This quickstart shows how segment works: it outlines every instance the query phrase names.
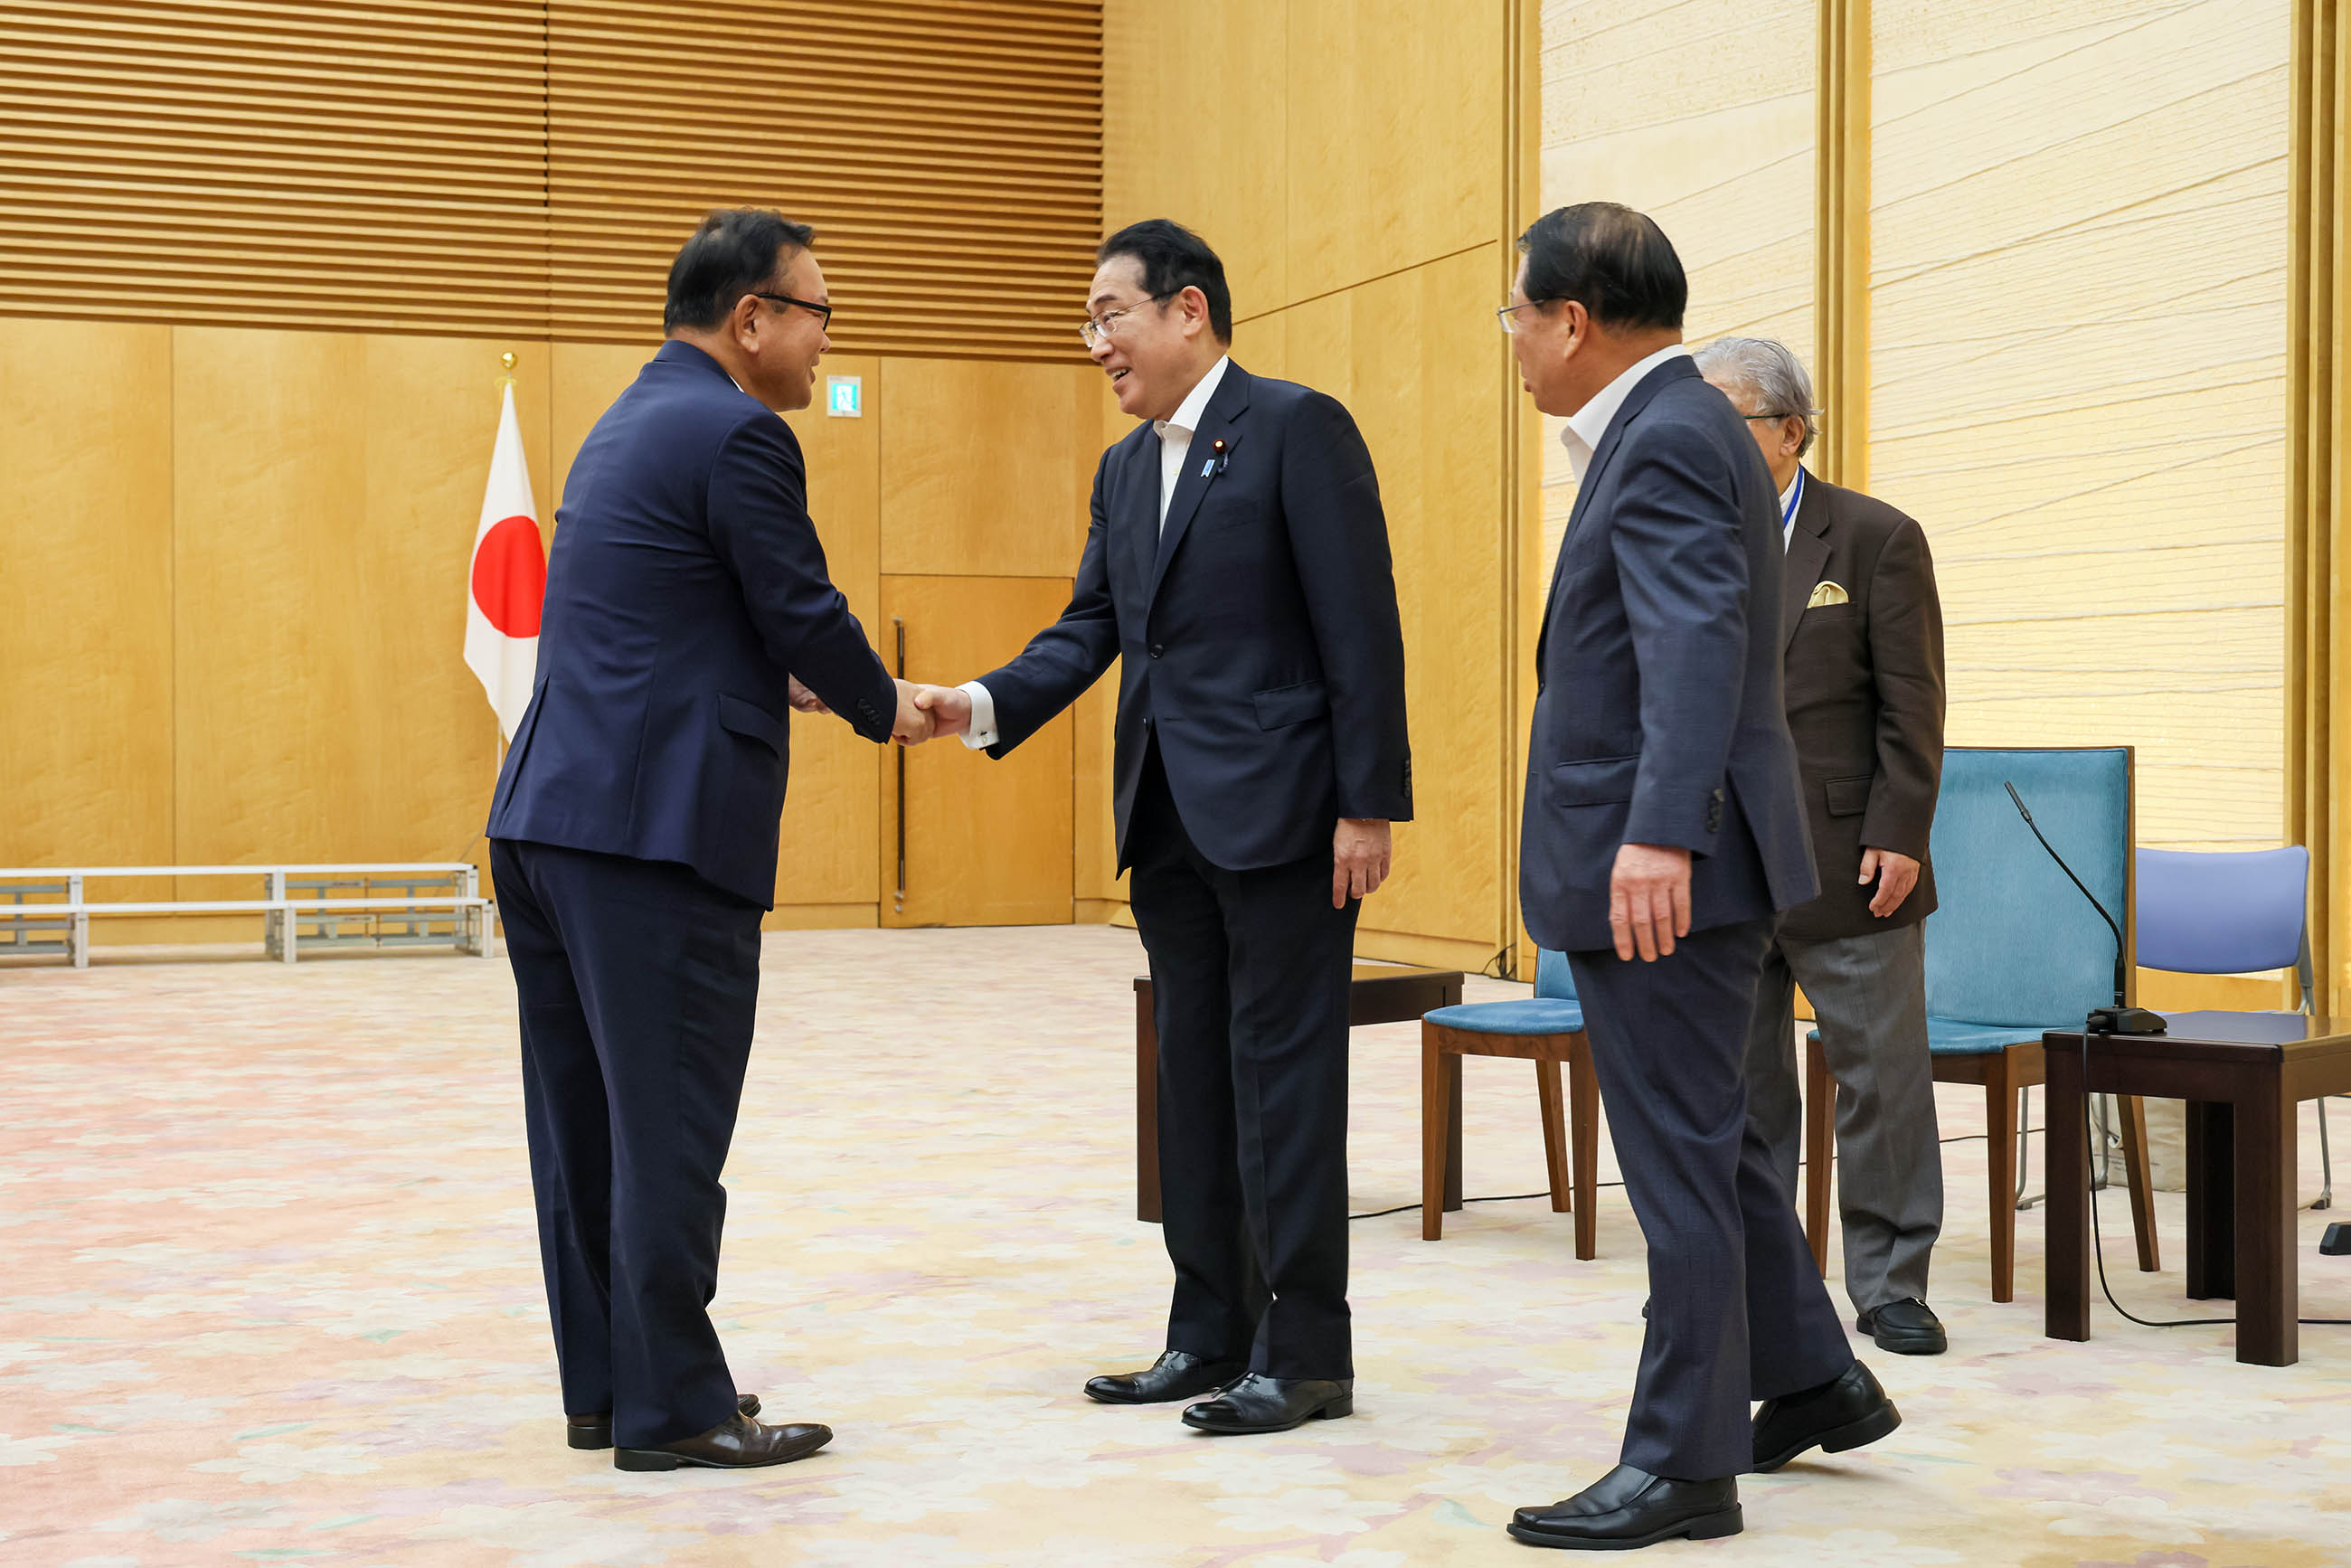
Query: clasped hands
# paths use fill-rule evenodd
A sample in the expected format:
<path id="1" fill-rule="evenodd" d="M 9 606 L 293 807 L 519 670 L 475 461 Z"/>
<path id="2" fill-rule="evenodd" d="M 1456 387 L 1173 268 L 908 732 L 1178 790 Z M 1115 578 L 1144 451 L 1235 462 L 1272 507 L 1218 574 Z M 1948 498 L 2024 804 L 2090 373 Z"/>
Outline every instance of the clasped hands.
<path id="1" fill-rule="evenodd" d="M 968 727 L 971 706 L 969 695 L 958 689 L 927 685 L 896 679 L 897 706 L 891 737 L 901 745 L 914 746 L 941 736 L 961 735 Z M 794 711 L 812 715 L 831 714 L 829 706 L 797 677 L 788 677 L 788 699 Z"/>

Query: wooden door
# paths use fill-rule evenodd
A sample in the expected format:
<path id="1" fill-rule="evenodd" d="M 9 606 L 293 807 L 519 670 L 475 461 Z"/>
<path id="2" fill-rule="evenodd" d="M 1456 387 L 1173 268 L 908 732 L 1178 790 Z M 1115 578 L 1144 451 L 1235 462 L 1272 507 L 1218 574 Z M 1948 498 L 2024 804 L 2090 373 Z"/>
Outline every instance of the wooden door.
<path id="1" fill-rule="evenodd" d="M 1065 924 L 1072 920 L 1074 724 L 1066 711 L 1001 762 L 950 738 L 895 751 L 883 768 L 881 919 L 883 926 Z M 907 679 L 951 685 L 984 674 L 1013 657 L 1035 632 L 1059 617 L 1071 589 L 1067 578 L 883 575 L 882 582 L 883 657 L 896 668 L 901 634 Z"/>

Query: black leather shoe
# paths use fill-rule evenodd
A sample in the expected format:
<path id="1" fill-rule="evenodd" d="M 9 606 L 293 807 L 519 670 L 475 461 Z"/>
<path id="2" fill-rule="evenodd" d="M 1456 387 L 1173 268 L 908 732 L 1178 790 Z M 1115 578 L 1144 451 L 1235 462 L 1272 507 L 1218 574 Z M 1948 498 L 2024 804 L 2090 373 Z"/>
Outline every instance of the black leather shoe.
<path id="1" fill-rule="evenodd" d="M 1573 1550 L 1633 1550 L 1676 1538 L 1709 1539 L 1740 1533 L 1744 1524 L 1734 1478 L 1691 1481 L 1659 1477 L 1622 1463 L 1574 1497 L 1547 1506 L 1518 1509 L 1507 1531 L 1513 1538 L 1531 1545 Z"/>
<path id="2" fill-rule="evenodd" d="M 1209 1361 L 1189 1353 L 1170 1351 L 1163 1353 L 1152 1367 L 1137 1373 L 1095 1376 L 1085 1383 L 1084 1391 L 1089 1397 L 1102 1403 L 1134 1405 L 1183 1401 L 1217 1392 L 1246 1371 L 1243 1361 Z"/>
<path id="3" fill-rule="evenodd" d="M 1764 1403 L 1754 1421 L 1754 1470 L 1774 1472 L 1813 1446 L 1833 1453 L 1861 1447 L 1887 1436 L 1901 1425 L 1901 1416 L 1868 1368 L 1856 1360 L 1847 1371 L 1826 1385 Z"/>
<path id="4" fill-rule="evenodd" d="M 1353 1414 L 1352 1380 L 1279 1379 L 1251 1371 L 1227 1386 L 1216 1398 L 1188 1406 L 1181 1416 L 1186 1426 L 1219 1436 L 1287 1431 L 1310 1419 L 1332 1419 Z"/>
<path id="5" fill-rule="evenodd" d="M 1921 1300 L 1912 1298 L 1894 1301 L 1861 1313 L 1855 1325 L 1860 1333 L 1870 1335 L 1880 1348 L 1900 1354 L 1929 1355 L 1945 1354 L 1949 1346 L 1945 1329 L 1933 1311 Z"/>
<path id="6" fill-rule="evenodd" d="M 569 1448 L 584 1450 L 600 1450 L 612 1448 L 611 1417 L 610 1411 L 590 1415 L 567 1415 L 567 1441 Z M 737 1411 L 747 1417 L 757 1416 L 761 1408 L 760 1398 L 755 1395 L 743 1395 L 738 1397 Z"/>
<path id="7" fill-rule="evenodd" d="M 695 1437 L 652 1448 L 618 1448 L 614 1451 L 614 1469 L 633 1471 L 664 1471 L 685 1468 L 743 1469 L 778 1465 L 806 1458 L 824 1447 L 834 1436 L 828 1427 L 818 1424 L 763 1425 L 739 1413 L 726 1422 Z"/>

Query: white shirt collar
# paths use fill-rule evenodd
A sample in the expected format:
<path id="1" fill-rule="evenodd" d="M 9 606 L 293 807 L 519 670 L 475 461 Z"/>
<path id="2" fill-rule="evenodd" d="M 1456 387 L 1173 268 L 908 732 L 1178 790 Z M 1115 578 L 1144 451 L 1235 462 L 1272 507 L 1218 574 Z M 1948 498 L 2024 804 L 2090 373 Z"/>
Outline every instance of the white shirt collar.
<path id="1" fill-rule="evenodd" d="M 1802 495 L 1808 486 L 1804 469 L 1800 464 L 1794 476 L 1788 486 L 1780 493 L 1779 501 L 1783 518 L 1783 549 L 1792 543 L 1793 523 Z"/>
<path id="2" fill-rule="evenodd" d="M 1590 465 L 1596 450 L 1631 391 L 1649 373 L 1675 358 L 1690 356 L 1686 345 L 1675 342 L 1628 367 L 1575 413 L 1568 416 L 1560 435 L 1579 481 Z"/>
<path id="3" fill-rule="evenodd" d="M 1196 431 L 1208 403 L 1230 364 L 1229 355 L 1221 357 L 1202 377 L 1173 414 L 1165 419 L 1154 422 L 1155 432 L 1164 440 L 1171 428 L 1180 431 L 1187 438 Z"/>

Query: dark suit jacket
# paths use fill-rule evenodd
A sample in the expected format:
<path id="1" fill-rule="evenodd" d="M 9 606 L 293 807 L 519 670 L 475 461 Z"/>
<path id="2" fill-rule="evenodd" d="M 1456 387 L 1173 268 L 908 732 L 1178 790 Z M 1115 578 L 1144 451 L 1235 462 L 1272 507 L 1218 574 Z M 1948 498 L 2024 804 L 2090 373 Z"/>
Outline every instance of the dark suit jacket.
<path id="1" fill-rule="evenodd" d="M 1555 569 L 1538 653 L 1539 694 L 1532 724 L 1521 842 L 1521 905 L 1527 929 L 1542 946 L 1578 952 L 1610 947 L 1609 883 L 1617 850 L 1631 841 L 1692 850 L 1692 930 L 1760 918 L 1810 900 L 1817 890 L 1782 695 L 1779 620 L 1782 519 L 1770 474 L 1735 410 L 1685 356 L 1658 366 L 1632 389 L 1598 445 L 1582 483 Z"/>
<path id="2" fill-rule="evenodd" d="M 1785 643 L 1785 698 L 1802 780 L 1822 894 L 1785 915 L 1781 935 L 1803 941 L 1827 940 L 1905 926 L 1925 919 L 1937 907 L 1928 840 L 1939 786 L 1945 710 L 1943 631 L 1933 566 L 1924 531 L 1913 519 L 1878 500 L 1807 476 L 1787 551 L 1782 602 Z M 1904 903 L 1883 920 L 1867 911 L 1876 888 L 1855 881 L 1864 847 L 1895 851 L 1921 861 L 1920 881 Z M 1815 586 L 1826 580 L 1844 588 L 1850 602 L 1805 608 Z"/>
<path id="3" fill-rule="evenodd" d="M 685 864 L 722 889 L 769 907 L 789 758 L 788 670 L 870 740 L 887 741 L 895 717 L 895 687 L 828 574 L 822 549 L 805 506 L 805 473 L 798 441 L 783 420 L 736 386 L 717 362 L 690 344 L 669 341 L 597 423 L 570 467 L 550 554 L 533 697 L 514 737 L 494 799 L 490 836 Z"/>
<path id="4" fill-rule="evenodd" d="M 1402 641 L 1385 524 L 1369 453 L 1352 419 L 1338 401 L 1297 384 L 1253 376 L 1232 363 L 1207 404 L 1160 528 L 1161 439 L 1146 422 L 1104 453 L 1093 484 L 1091 525 L 1068 609 L 1008 664 L 980 679 L 995 703 L 1001 758 L 1067 706 L 1119 659 L 1123 664 L 1113 770 L 1120 869 L 1132 862 L 1128 831 L 1141 765 L 1155 734 L 1173 798 L 1193 842 L 1211 862 L 1233 871 L 1263 868 L 1327 852 L 1339 817 L 1406 821 L 1413 815 Z"/>

